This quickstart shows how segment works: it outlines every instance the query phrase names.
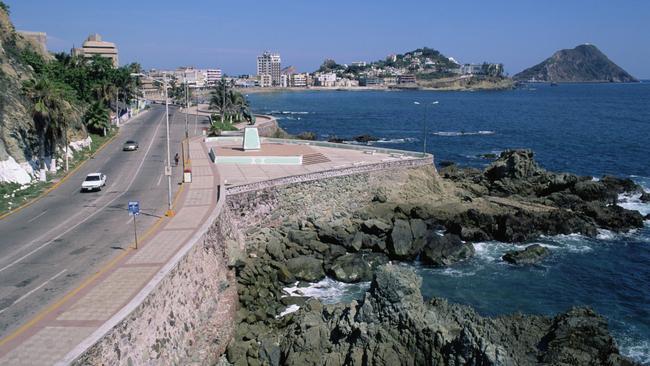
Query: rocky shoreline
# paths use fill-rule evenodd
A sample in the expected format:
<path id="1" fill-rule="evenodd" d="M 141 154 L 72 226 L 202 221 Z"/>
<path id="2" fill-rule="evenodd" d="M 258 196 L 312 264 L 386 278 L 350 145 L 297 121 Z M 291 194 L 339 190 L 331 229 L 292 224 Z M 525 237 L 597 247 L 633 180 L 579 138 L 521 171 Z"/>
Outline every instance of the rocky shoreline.
<path id="1" fill-rule="evenodd" d="M 622 232 L 642 226 L 644 218 L 637 212 L 625 210 L 615 204 L 616 197 L 623 192 L 639 192 L 641 188 L 629 180 L 607 177 L 600 179 L 548 172 L 536 164 L 530 150 L 505 151 L 484 171 L 447 166 L 439 173 L 431 167 L 362 174 L 245 193 L 229 198 L 228 207 L 239 220 L 240 231 L 245 233 L 246 249 L 238 259 L 230 258 L 237 275 L 240 306 L 237 331 L 222 362 L 236 365 L 277 364 L 456 364 L 633 364 L 620 355 L 603 318 L 586 308 L 576 308 L 553 318 L 517 315 L 494 318 L 482 318 L 469 307 L 449 304 L 440 298 L 424 302 L 420 291 L 420 279 L 410 270 L 396 263 L 419 259 L 423 264 L 440 267 L 471 258 L 474 253 L 473 241 L 497 240 L 516 243 L 527 242 L 540 236 L 577 233 L 594 237 L 600 228 Z M 322 280 L 325 276 L 344 282 L 373 281 L 363 301 L 325 306 L 315 299 L 286 295 L 282 287 Z M 509 253 L 509 263 L 529 265 L 543 259 L 547 252 L 538 248 L 527 248 L 521 253 Z"/>

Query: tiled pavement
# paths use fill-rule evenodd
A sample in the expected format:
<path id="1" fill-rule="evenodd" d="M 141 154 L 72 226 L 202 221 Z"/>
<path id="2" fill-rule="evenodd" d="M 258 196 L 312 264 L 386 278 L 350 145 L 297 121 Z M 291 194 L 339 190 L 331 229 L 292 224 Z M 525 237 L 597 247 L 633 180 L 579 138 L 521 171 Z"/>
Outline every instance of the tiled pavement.
<path id="1" fill-rule="evenodd" d="M 0 365 L 50 365 L 60 360 L 133 299 L 151 279 L 199 228 L 216 205 L 217 189 L 215 175 L 216 169 L 209 160 L 199 139 L 190 142 L 190 153 L 193 172 L 193 182 L 185 185 L 175 206 L 176 214 L 171 219 L 165 218 L 149 238 L 140 243 L 138 250 L 131 250 L 95 279 L 87 283 L 74 295 L 54 308 L 48 309 L 40 319 L 13 338 L 0 345 Z"/>

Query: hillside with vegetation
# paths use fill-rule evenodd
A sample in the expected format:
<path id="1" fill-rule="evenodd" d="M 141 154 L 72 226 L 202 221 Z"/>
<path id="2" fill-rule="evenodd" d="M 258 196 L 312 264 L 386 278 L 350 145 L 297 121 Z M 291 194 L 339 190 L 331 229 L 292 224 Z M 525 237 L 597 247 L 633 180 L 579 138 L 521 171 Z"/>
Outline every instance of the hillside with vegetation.
<path id="1" fill-rule="evenodd" d="M 131 73 L 140 72 L 138 63 L 114 69 L 108 59 L 97 57 L 90 59 L 79 58 L 63 53 L 52 55 L 45 53 L 17 32 L 9 19 L 10 8 L 0 1 L 0 94 L 0 183 L 5 182 L 27 183 L 36 177 L 36 171 L 41 171 L 40 178 L 46 177 L 45 170 L 55 174 L 58 169 L 57 163 L 63 160 L 66 147 L 77 141 L 84 140 L 84 144 L 90 144 L 90 133 L 106 134 L 111 129 L 110 118 L 111 109 L 116 113 L 123 112 L 126 104 L 136 96 L 137 84 Z"/>
<path id="2" fill-rule="evenodd" d="M 639 81 L 612 61 L 594 45 L 584 44 L 571 49 L 565 49 L 557 51 L 553 55 L 542 62 L 519 73 L 514 76 L 514 80 L 525 81 L 554 82 L 634 82 Z"/>
<path id="3" fill-rule="evenodd" d="M 451 90 L 483 88 L 488 89 L 512 88 L 512 81 L 504 75 L 503 65 L 499 63 L 484 63 L 477 65 L 463 65 L 452 58 L 446 56 L 439 51 L 428 47 L 423 47 L 401 54 L 390 55 L 384 59 L 366 63 L 339 64 L 335 60 L 329 59 L 325 60 L 315 74 L 321 73 L 335 73 L 337 77 L 361 81 L 378 78 L 400 84 L 399 77 L 412 76 L 416 79 L 415 85 L 410 86 L 438 89 L 447 89 Z"/>

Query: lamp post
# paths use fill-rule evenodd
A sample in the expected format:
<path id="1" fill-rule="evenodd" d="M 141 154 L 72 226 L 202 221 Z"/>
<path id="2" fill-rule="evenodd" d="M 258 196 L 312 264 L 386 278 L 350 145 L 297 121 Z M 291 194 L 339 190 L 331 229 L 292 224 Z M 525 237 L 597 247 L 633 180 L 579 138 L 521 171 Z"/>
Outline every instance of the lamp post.
<path id="1" fill-rule="evenodd" d="M 168 85 L 167 74 L 164 72 L 162 80 L 158 79 L 152 79 L 159 82 L 162 81 L 164 89 L 165 105 L 166 133 L 166 146 L 167 160 L 165 166 L 165 174 L 168 179 L 168 207 L 165 215 L 169 217 L 173 216 L 174 214 L 172 207 L 172 186 L 171 179 L 172 181 L 171 166 L 170 137 L 169 122 L 169 106 L 168 89 Z M 144 74 L 140 73 L 132 73 L 131 76 L 144 76 Z"/>
<path id="2" fill-rule="evenodd" d="M 186 74 L 184 74 L 184 82 L 185 102 L 185 138 L 187 139 L 189 138 L 188 121 L 189 106 L 188 97 L 188 86 L 187 81 Z"/>
<path id="3" fill-rule="evenodd" d="M 433 101 L 432 103 L 428 104 L 424 104 L 423 125 L 423 155 L 427 154 L 426 153 L 427 129 L 426 123 L 427 117 L 427 110 L 429 105 L 435 105 L 439 104 L 439 101 Z M 416 105 L 421 105 L 421 103 L 416 101 L 413 103 Z"/>
<path id="4" fill-rule="evenodd" d="M 169 126 L 169 107 L 168 88 L 167 75 L 165 72 L 164 77 L 164 83 L 165 103 L 166 111 L 165 115 L 166 121 L 166 139 L 167 159 L 165 169 L 165 175 L 167 175 L 168 181 L 168 208 L 166 214 L 166 216 L 170 217 L 174 215 L 172 207 L 172 197 L 171 178 L 172 180 L 171 167 L 170 137 Z"/>

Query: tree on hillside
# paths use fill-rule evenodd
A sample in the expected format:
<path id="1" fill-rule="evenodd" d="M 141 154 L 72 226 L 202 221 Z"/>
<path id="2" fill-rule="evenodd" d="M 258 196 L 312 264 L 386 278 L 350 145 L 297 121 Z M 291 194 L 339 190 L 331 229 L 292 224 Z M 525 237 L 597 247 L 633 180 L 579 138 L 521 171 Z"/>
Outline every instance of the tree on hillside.
<path id="1" fill-rule="evenodd" d="M 93 131 L 104 134 L 102 135 L 106 137 L 106 132 L 110 127 L 110 118 L 108 110 L 100 101 L 93 103 L 87 111 L 84 118 L 87 128 Z"/>
<path id="2" fill-rule="evenodd" d="M 52 169 L 56 168 L 55 155 L 57 136 L 61 136 L 61 130 L 67 129 L 71 107 L 70 102 L 65 99 L 65 94 L 60 86 L 45 78 L 39 78 L 26 81 L 23 85 L 23 91 L 28 99 L 32 102 L 32 117 L 34 121 L 39 143 L 39 164 L 41 172 L 41 180 L 45 179 L 44 171 L 45 165 L 46 148 L 49 147 L 52 160 Z"/>

